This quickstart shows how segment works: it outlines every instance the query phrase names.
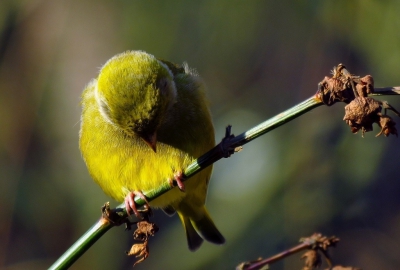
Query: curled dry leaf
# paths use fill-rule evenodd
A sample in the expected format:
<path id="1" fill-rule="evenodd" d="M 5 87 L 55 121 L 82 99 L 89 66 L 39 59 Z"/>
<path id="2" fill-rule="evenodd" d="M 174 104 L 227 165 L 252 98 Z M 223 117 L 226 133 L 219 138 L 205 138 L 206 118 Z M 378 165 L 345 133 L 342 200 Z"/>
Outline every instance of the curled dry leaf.
<path id="1" fill-rule="evenodd" d="M 134 256 L 139 259 L 135 262 L 133 266 L 142 262 L 149 256 L 149 252 L 148 243 L 146 240 L 145 242 L 141 243 L 134 244 L 129 251 L 125 253 L 129 256 Z"/>
<path id="2" fill-rule="evenodd" d="M 321 264 L 321 258 L 317 250 L 309 250 L 303 254 L 301 258 L 302 259 L 304 260 L 304 268 L 302 269 L 313 269 L 320 266 Z"/>
<path id="3" fill-rule="evenodd" d="M 386 115 L 382 115 L 384 116 L 381 116 L 378 124 L 381 128 L 381 130 L 376 136 L 376 137 L 381 135 L 382 134 L 387 137 L 388 136 L 391 134 L 398 136 L 397 130 L 395 127 L 396 123 L 392 120 L 392 118 Z"/>

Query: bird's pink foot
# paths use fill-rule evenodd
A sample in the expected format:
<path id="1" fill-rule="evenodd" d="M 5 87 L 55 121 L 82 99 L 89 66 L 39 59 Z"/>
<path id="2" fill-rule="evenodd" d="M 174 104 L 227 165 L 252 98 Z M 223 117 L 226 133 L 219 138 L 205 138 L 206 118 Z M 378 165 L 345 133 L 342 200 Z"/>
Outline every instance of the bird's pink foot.
<path id="1" fill-rule="evenodd" d="M 170 179 L 168 180 L 171 187 L 174 187 L 174 180 L 176 181 L 176 184 L 181 191 L 184 192 L 185 190 L 185 186 L 183 182 L 185 178 L 184 173 L 183 175 L 182 171 L 179 171 L 174 174 L 174 179 L 175 180 Z"/>
<path id="2" fill-rule="evenodd" d="M 139 211 L 137 208 L 137 206 L 135 200 L 135 196 L 137 196 L 141 198 L 141 199 L 145 201 L 145 209 L 148 213 L 150 211 L 150 207 L 148 202 L 144 194 L 140 191 L 132 191 L 126 196 L 124 201 L 125 203 L 126 210 L 129 216 L 132 213 L 134 213 L 136 217 L 141 219 L 142 217 L 143 216 L 139 213 L 143 211 Z"/>

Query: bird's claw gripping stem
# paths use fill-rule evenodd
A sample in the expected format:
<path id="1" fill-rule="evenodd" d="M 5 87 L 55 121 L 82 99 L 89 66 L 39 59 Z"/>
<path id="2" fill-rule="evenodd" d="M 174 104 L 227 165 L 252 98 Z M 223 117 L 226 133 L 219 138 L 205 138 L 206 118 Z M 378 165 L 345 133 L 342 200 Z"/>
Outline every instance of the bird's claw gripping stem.
<path id="1" fill-rule="evenodd" d="M 141 213 L 146 213 L 147 215 L 151 214 L 149 203 L 146 198 L 144 194 L 140 191 L 131 191 L 133 192 L 129 192 L 124 201 L 126 209 L 128 215 L 133 212 L 137 218 L 142 219 L 143 219 Z M 140 198 L 145 201 L 144 210 L 138 210 L 136 205 L 135 198 L 137 196 Z"/>
<path id="2" fill-rule="evenodd" d="M 173 181 L 172 179 L 170 179 L 168 180 L 171 187 L 174 187 L 174 180 L 175 180 L 176 182 L 176 186 L 178 187 L 180 191 L 185 192 L 185 186 L 183 181 L 185 180 L 185 175 L 181 172 L 183 171 L 179 171 L 174 174 L 174 179 Z"/>

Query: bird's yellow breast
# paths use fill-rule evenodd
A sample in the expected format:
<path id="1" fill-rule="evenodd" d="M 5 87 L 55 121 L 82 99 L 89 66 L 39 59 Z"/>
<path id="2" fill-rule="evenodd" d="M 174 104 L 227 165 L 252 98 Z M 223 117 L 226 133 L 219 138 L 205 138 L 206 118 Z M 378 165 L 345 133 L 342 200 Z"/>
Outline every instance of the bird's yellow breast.
<path id="1" fill-rule="evenodd" d="M 117 127 L 105 120 L 101 114 L 94 96 L 94 91 L 96 82 L 94 79 L 85 90 L 82 97 L 83 112 L 81 122 L 80 145 L 82 154 L 92 178 L 98 183 L 105 193 L 121 203 L 129 191 L 139 190 L 144 192 L 158 187 L 169 179 L 173 179 L 175 172 L 184 170 L 193 160 L 214 146 L 213 128 L 206 105 L 200 99 L 200 104 L 185 104 L 191 107 L 188 111 L 182 111 L 178 104 L 176 116 L 172 113 L 166 127 L 160 127 L 156 153 L 137 135 L 128 135 Z M 186 182 L 186 194 L 175 188 L 150 204 L 156 207 L 162 207 L 179 202 L 186 196 L 190 196 L 200 204 L 204 204 L 206 195 L 207 184 L 210 177 L 212 168 L 210 166 Z M 193 105 L 200 110 L 205 109 L 206 116 L 196 112 L 192 113 Z"/>

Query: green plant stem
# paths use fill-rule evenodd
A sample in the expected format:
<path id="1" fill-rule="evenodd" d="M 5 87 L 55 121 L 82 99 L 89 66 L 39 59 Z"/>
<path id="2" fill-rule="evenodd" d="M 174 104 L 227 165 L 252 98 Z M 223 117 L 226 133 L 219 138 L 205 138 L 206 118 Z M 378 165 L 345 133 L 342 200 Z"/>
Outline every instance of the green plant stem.
<path id="1" fill-rule="evenodd" d="M 100 218 L 98 222 L 95 224 L 83 235 L 48 269 L 67 269 L 79 258 L 104 234 L 114 226 L 111 223 L 103 218 Z"/>
<path id="2" fill-rule="evenodd" d="M 235 137 L 229 139 L 225 147 L 228 148 L 235 148 L 243 145 L 272 130 L 296 118 L 310 110 L 324 104 L 314 96 L 287 110 L 243 133 Z M 112 227 L 114 226 L 102 218 L 91 228 L 56 261 L 49 269 L 66 269 L 69 267 L 83 254 L 105 233 Z M 209 151 L 194 161 L 184 172 L 186 178 L 185 180 L 191 177 L 206 167 L 217 161 L 223 157 L 220 144 Z M 171 189 L 170 185 L 165 180 L 165 184 L 161 185 L 158 189 L 152 190 L 148 192 L 143 192 L 149 201 L 153 200 Z M 139 207 L 146 203 L 140 198 L 136 196 L 135 201 Z M 120 204 L 117 208 L 124 209 L 124 204 Z"/>
<path id="3" fill-rule="evenodd" d="M 228 149 L 235 149 L 278 127 L 323 104 L 320 100 L 314 96 L 299 104 L 254 127 L 251 129 L 235 137 L 230 138 L 224 142 L 225 137 L 222 142 L 190 164 L 184 172 L 186 179 L 191 177 L 206 167 L 214 163 L 223 157 L 223 150 L 221 150 L 221 145 L 224 144 L 223 148 Z M 149 201 L 158 197 L 171 189 L 171 188 L 167 182 L 165 184 L 160 186 L 158 189 L 150 191 L 144 194 L 149 198 Z M 142 199 L 134 200 L 140 202 L 140 206 L 144 203 Z M 123 207 L 123 204 L 118 207 Z"/>
<path id="4" fill-rule="evenodd" d="M 224 157 L 224 151 L 237 148 L 286 123 L 317 107 L 323 105 L 322 101 L 314 95 L 306 100 L 258 125 L 247 131 L 235 137 L 226 137 L 222 142 L 200 157 L 187 167 L 184 173 L 186 180 L 213 163 Z M 114 225 L 102 218 L 69 248 L 49 269 L 66 269 L 70 266 L 83 254 L 105 233 Z M 143 193 L 149 201 L 153 200 L 172 189 L 167 180 L 160 188 Z M 400 95 L 400 87 L 387 87 L 385 88 L 376 88 L 373 96 L 390 95 Z M 145 203 L 141 198 L 137 197 L 134 199 L 138 206 L 143 206 Z M 122 204 L 117 207 L 124 211 L 125 206 Z"/>

